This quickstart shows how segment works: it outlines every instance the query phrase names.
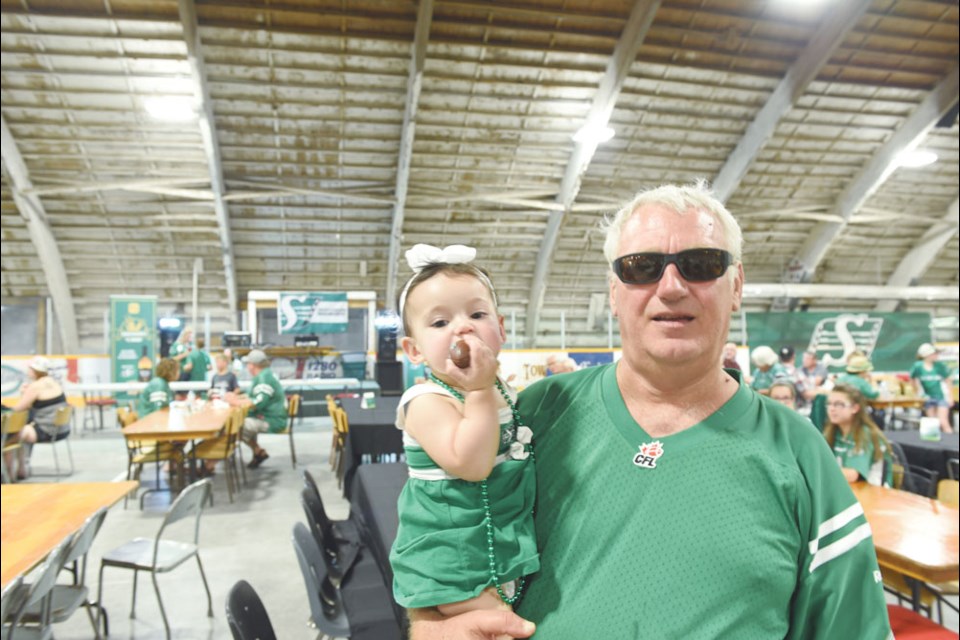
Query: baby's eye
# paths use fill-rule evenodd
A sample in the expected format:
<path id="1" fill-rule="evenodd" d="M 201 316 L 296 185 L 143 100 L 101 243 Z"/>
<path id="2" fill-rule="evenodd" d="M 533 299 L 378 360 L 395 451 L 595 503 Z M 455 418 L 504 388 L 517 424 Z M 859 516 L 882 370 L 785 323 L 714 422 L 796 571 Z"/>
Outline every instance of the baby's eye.
<path id="1" fill-rule="evenodd" d="M 442 328 L 444 327 L 449 323 L 445 320 L 439 319 L 441 320 L 435 320 L 429 325 L 433 328 Z"/>
<path id="2" fill-rule="evenodd" d="M 488 315 L 486 312 L 482 311 L 478 311 L 471 314 L 471 318 L 474 319 L 478 320 L 483 318 L 487 316 Z"/>

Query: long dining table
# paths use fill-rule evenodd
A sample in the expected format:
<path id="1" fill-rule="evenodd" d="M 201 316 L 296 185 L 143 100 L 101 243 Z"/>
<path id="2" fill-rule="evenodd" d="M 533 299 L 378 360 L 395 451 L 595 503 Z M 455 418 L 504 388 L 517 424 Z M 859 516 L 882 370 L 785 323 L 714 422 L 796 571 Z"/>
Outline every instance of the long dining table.
<path id="1" fill-rule="evenodd" d="M 89 517 L 115 504 L 139 485 L 136 481 L 72 483 L 29 483 L 5 484 L 0 487 L 0 522 L 2 541 L 0 560 L 3 589 L 18 576 L 25 574 L 44 559 L 60 543 L 78 531 Z"/>
<path id="2" fill-rule="evenodd" d="M 859 482 L 851 486 L 864 511 L 865 516 L 871 528 L 879 565 L 913 579 L 913 603 L 915 609 L 919 603 L 920 583 L 942 583 L 960 578 L 960 533 L 960 511 L 937 500 L 906 492 Z"/>

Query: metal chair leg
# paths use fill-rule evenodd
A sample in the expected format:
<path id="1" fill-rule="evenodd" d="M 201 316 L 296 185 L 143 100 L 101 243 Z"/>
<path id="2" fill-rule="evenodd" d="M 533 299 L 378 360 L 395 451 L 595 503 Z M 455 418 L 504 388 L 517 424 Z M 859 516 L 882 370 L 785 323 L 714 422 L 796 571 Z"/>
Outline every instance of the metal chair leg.
<path id="1" fill-rule="evenodd" d="M 206 593 L 208 601 L 208 617 L 213 617 L 212 599 L 211 595 L 205 574 L 199 554 L 200 553 L 196 553 L 196 558 Z"/>
<path id="2" fill-rule="evenodd" d="M 151 576 L 160 610 L 166 633 L 167 640 L 171 637 L 169 624 L 168 622 L 159 588 L 155 571 L 151 571 Z"/>

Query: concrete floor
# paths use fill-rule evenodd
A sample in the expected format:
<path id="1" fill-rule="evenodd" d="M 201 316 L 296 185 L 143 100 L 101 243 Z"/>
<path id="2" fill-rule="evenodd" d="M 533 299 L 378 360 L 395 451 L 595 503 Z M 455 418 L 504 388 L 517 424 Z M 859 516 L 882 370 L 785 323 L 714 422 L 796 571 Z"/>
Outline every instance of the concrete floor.
<path id="1" fill-rule="evenodd" d="M 277 635 L 281 639 L 316 638 L 318 633 L 307 626 L 309 607 L 303 582 L 291 542 L 293 524 L 306 520 L 299 502 L 302 469 L 309 469 L 318 482 L 327 512 L 335 519 L 348 517 L 349 505 L 342 497 L 328 463 L 332 422 L 325 418 L 306 418 L 295 427 L 298 468 L 292 469 L 287 435 L 263 435 L 261 443 L 272 456 L 259 469 L 247 472 L 249 485 L 229 504 L 223 470 L 214 477 L 214 507 L 207 507 L 201 519 L 200 552 L 213 598 L 213 618 L 208 618 L 205 595 L 196 562 L 188 562 L 158 579 L 174 638 L 189 640 L 231 638 L 224 613 L 228 590 L 241 578 L 251 583 L 264 602 Z M 109 568 L 104 573 L 103 602 L 109 612 L 110 638 L 165 639 L 164 628 L 149 575 L 139 576 L 135 619 L 129 617 L 133 572 Z M 87 579 L 95 597 L 101 555 L 135 537 L 154 537 L 170 502 L 169 493 L 150 494 L 143 512 L 133 499 L 125 510 L 122 502 L 111 509 L 90 551 Z M 71 436 L 76 472 L 66 482 L 108 481 L 125 477 L 126 455 L 124 442 L 116 426 Z M 86 640 L 94 636 L 87 616 L 81 611 L 54 629 L 57 640 Z M 53 457 L 48 445 L 34 448 L 32 482 L 48 482 L 56 479 L 38 474 L 53 472 Z M 154 483 L 153 464 L 144 468 L 142 479 L 145 485 Z M 245 460 L 250 460 L 249 450 L 244 448 Z"/>
<path id="2" fill-rule="evenodd" d="M 206 509 L 201 522 L 201 554 L 213 598 L 213 618 L 206 617 L 206 599 L 195 562 L 188 563 L 158 579 L 174 638 L 186 640 L 230 639 L 224 609 L 228 591 L 237 580 L 246 579 L 259 592 L 280 640 L 317 638 L 317 632 L 306 625 L 309 609 L 304 585 L 290 540 L 293 524 L 305 520 L 299 501 L 302 468 L 309 469 L 318 482 L 327 511 L 334 519 L 347 518 L 350 506 L 342 497 L 328 463 L 332 422 L 325 418 L 306 418 L 295 427 L 298 468 L 292 469 L 287 436 L 264 436 L 262 442 L 272 456 L 259 469 L 247 472 L 249 485 L 229 504 L 222 470 L 214 478 L 215 505 Z M 129 618 L 132 572 L 109 568 L 104 574 L 103 601 L 110 615 L 110 637 L 143 640 L 164 639 L 165 632 L 149 576 L 139 577 L 136 619 Z M 154 537 L 169 503 L 169 494 L 149 495 L 143 512 L 133 500 L 125 510 L 122 503 L 112 508 L 90 552 L 87 581 L 95 596 L 101 554 L 135 537 Z M 111 426 L 102 431 L 78 433 L 71 437 L 76 470 L 70 482 L 108 481 L 125 477 L 126 454 L 124 443 L 118 430 Z M 94 636 L 88 618 L 81 612 L 54 628 L 58 640 L 86 640 Z M 53 459 L 48 445 L 34 449 L 32 482 L 48 482 L 54 479 L 38 475 L 53 471 Z M 944 606 L 945 626 L 956 632 L 960 627 L 957 614 Z M 153 467 L 144 467 L 143 484 L 154 483 Z M 244 449 L 244 457 L 249 460 L 249 450 Z"/>

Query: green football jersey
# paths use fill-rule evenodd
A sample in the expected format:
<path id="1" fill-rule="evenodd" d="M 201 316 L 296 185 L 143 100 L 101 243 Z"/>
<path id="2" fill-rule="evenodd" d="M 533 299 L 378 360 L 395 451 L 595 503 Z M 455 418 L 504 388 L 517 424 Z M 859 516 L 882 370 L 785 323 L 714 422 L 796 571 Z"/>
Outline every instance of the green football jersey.
<path id="1" fill-rule="evenodd" d="M 287 413 L 284 393 L 280 383 L 273 371 L 268 367 L 259 372 L 251 382 L 249 397 L 253 403 L 250 413 L 253 417 L 264 419 L 268 423 L 270 432 L 282 431 L 286 427 Z"/>
<path id="2" fill-rule="evenodd" d="M 544 379 L 520 394 L 520 412 L 533 430 L 537 463 L 537 536 L 541 557 L 541 571 L 533 577 L 517 613 L 538 623 L 537 635 L 554 640 L 593 638 L 889 638 L 890 632 L 880 574 L 868 523 L 823 438 L 809 422 L 783 406 L 760 396 L 743 384 L 729 401 L 701 423 L 667 437 L 650 438 L 628 412 L 616 382 L 615 364 Z"/>
<path id="3" fill-rule="evenodd" d="M 941 362 L 934 362 L 931 371 L 925 368 L 924 362 L 920 361 L 915 363 L 911 369 L 910 374 L 910 379 L 918 379 L 926 396 L 932 399 L 939 400 L 945 400 L 942 382 L 949 379 L 950 375 L 945 365 Z"/>
<path id="4" fill-rule="evenodd" d="M 140 419 L 158 410 L 168 407 L 173 398 L 173 393 L 166 378 L 154 377 L 148 382 L 146 386 L 139 394 L 137 404 L 137 414 Z"/>
<path id="5" fill-rule="evenodd" d="M 869 400 L 874 400 L 878 398 L 880 394 L 879 390 L 868 381 L 862 377 L 856 374 L 846 373 L 842 373 L 837 377 L 836 384 L 843 385 L 852 386 L 860 391 L 863 396 Z"/>
<path id="6" fill-rule="evenodd" d="M 892 487 L 892 464 L 884 464 L 891 455 L 881 441 L 882 457 L 878 460 L 874 460 L 874 446 L 872 438 L 868 436 L 864 438 L 865 444 L 863 449 L 857 447 L 855 438 L 851 436 L 845 436 L 837 430 L 832 449 L 839 465 L 856 470 L 862 479 L 874 485 Z"/>

